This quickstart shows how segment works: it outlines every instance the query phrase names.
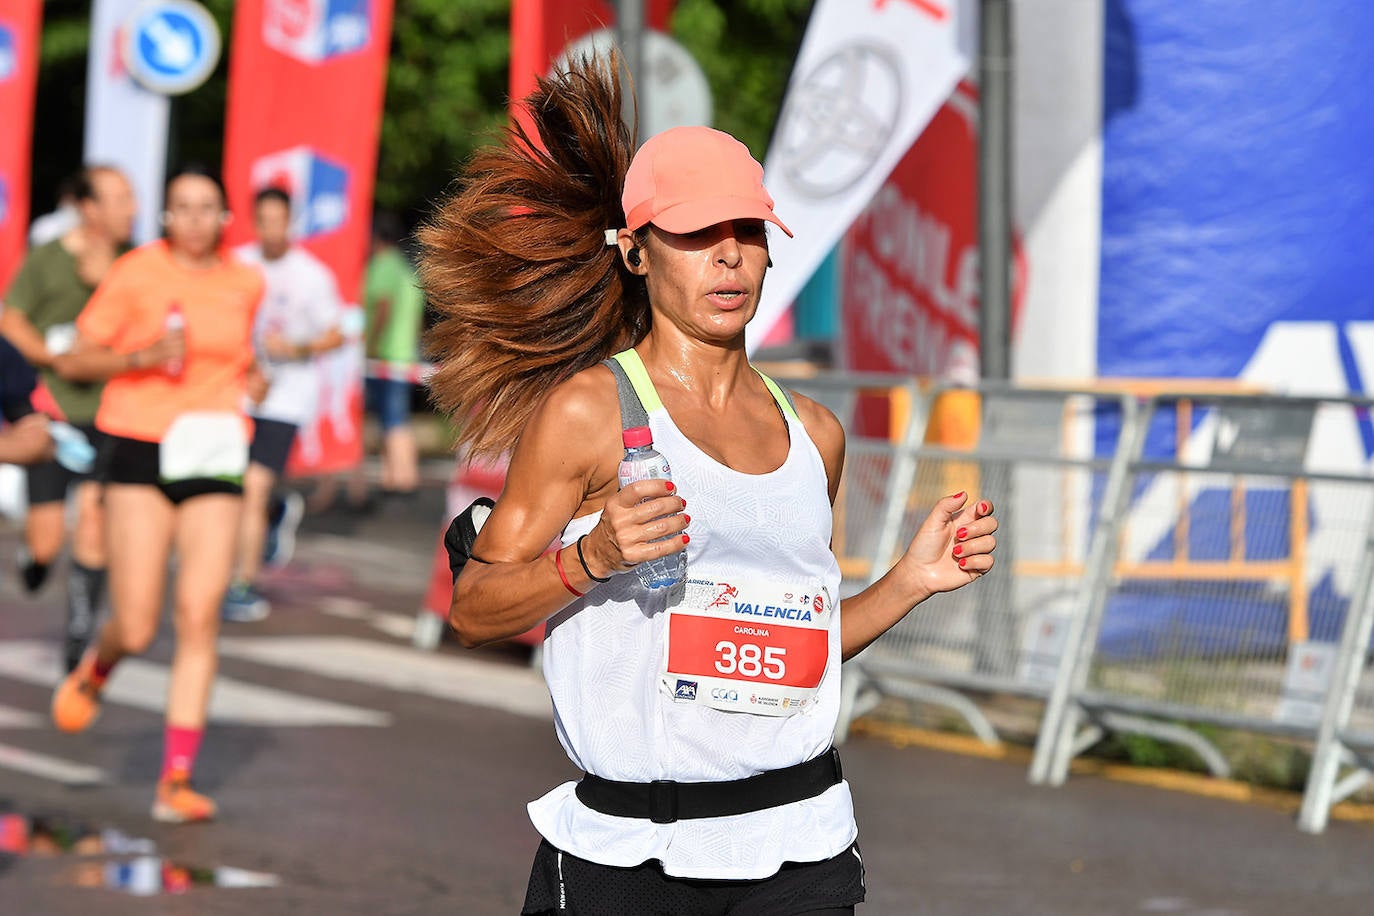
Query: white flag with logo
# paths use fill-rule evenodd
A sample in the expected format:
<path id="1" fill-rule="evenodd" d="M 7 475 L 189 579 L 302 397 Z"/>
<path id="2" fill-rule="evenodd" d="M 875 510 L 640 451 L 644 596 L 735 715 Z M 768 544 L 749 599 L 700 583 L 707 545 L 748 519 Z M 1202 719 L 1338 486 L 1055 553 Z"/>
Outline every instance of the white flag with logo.
<path id="1" fill-rule="evenodd" d="M 112 165 L 123 171 L 133 186 L 138 206 L 134 237 L 139 244 L 157 237 L 165 176 L 169 110 L 169 98 L 141 87 L 128 73 L 121 48 L 128 25 L 144 0 L 95 0 L 92 13 L 85 125 L 84 161 L 88 164 Z"/>
<path id="2" fill-rule="evenodd" d="M 786 311 L 816 268 L 875 194 L 968 69 L 976 39 L 975 3 L 971 0 L 817 0 L 790 79 L 781 114 L 765 163 L 765 184 L 775 201 L 775 211 L 795 234 L 795 239 L 778 238 L 758 314 L 749 326 L 749 347 L 755 349 Z"/>

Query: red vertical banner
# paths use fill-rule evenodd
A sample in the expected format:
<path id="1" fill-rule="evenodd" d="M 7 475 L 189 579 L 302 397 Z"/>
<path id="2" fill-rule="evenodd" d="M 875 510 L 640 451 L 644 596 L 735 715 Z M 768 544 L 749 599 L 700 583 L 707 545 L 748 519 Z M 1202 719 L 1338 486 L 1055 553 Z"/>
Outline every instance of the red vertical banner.
<path id="1" fill-rule="evenodd" d="M 241 0 L 236 4 L 230 64 L 225 139 L 224 176 L 235 219 L 228 230 L 228 242 L 238 244 L 252 240 L 251 209 L 255 192 L 271 185 L 291 194 L 294 238 L 333 269 L 343 299 L 354 313 L 349 325 L 358 326 L 356 308 L 368 246 L 392 20 L 392 0 Z M 361 357 L 358 342 L 320 360 L 324 390 L 316 428 L 302 430 L 292 462 L 293 473 L 325 473 L 351 467 L 361 459 Z"/>
<path id="2" fill-rule="evenodd" d="M 536 77 L 547 75 L 555 62 L 569 45 L 600 29 L 614 28 L 616 19 L 613 7 L 603 0 L 512 0 L 511 33 L 512 37 L 509 96 L 513 103 L 524 99 L 535 87 Z M 645 25 L 660 31 L 666 31 L 676 0 L 648 0 Z"/>
<path id="3" fill-rule="evenodd" d="M 42 7 L 41 0 L 0 0 L 0 297 L 17 269 L 25 252 L 29 218 L 31 147 Z"/>

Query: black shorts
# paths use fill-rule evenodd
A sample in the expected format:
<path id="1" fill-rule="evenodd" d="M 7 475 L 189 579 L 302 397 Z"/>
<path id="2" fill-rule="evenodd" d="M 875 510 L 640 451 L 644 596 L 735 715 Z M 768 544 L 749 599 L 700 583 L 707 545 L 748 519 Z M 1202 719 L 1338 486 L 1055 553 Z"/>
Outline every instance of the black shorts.
<path id="1" fill-rule="evenodd" d="M 655 913 L 676 916 L 701 916 L 730 913 L 734 916 L 836 916 L 851 914 L 865 896 L 864 871 L 857 843 L 831 859 L 809 863 L 785 863 L 776 875 L 756 880 L 697 880 L 665 876 L 660 862 L 652 861 L 628 868 L 600 865 L 559 851 L 545 840 L 538 847 L 522 914 L 560 916 L 648 916 Z"/>
<path id="2" fill-rule="evenodd" d="M 254 433 L 249 452 L 249 460 L 270 470 L 279 477 L 283 474 L 298 430 L 297 425 L 281 421 L 254 417 Z"/>
<path id="3" fill-rule="evenodd" d="M 27 467 L 27 500 L 29 505 L 64 502 L 70 487 L 74 484 L 93 479 L 94 472 L 83 474 L 72 471 L 54 460 Z M 91 424 L 71 424 L 86 435 L 92 446 L 99 450 L 105 437 Z"/>
<path id="4" fill-rule="evenodd" d="M 167 499 L 176 505 L 194 497 L 212 494 L 242 495 L 242 479 L 201 478 L 167 481 L 160 478 L 160 443 L 107 435 L 97 457 L 95 473 L 100 483 L 147 485 L 157 487 Z"/>

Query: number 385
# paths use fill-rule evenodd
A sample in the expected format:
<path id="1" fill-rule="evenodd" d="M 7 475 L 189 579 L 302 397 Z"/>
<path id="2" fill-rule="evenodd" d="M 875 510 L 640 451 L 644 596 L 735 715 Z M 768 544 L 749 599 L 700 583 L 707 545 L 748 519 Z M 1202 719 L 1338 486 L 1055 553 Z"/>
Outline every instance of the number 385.
<path id="1" fill-rule="evenodd" d="M 716 670 L 725 675 L 737 673 L 745 677 L 758 677 L 760 674 L 768 679 L 779 680 L 785 676 L 786 670 L 784 659 L 786 649 L 772 646 L 764 647 L 750 643 L 736 644 L 725 639 L 716 644 L 715 650 L 720 656 L 715 662 Z"/>

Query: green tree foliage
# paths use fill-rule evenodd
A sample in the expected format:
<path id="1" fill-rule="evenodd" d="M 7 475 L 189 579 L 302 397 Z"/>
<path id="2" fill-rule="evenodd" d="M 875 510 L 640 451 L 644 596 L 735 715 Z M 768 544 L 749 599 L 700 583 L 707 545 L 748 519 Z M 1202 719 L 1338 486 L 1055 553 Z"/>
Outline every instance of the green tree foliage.
<path id="1" fill-rule="evenodd" d="M 748 146 L 757 159 L 763 160 L 813 0 L 679 0 L 671 21 L 671 34 L 692 53 L 705 72 L 713 95 L 715 127 L 733 134 Z"/>
<path id="2" fill-rule="evenodd" d="M 462 164 L 480 144 L 494 142 L 507 118 L 510 0 L 396 0 L 378 168 L 376 202 L 414 222 L 444 192 Z M 716 126 L 735 134 L 763 158 L 812 0 L 677 0 L 670 31 L 698 60 L 712 86 Z M 34 144 L 34 213 L 51 207 L 56 182 L 80 165 L 90 13 L 89 4 L 53 1 L 45 4 Z M 197 160 L 216 168 L 221 162 L 228 62 L 234 0 L 201 0 L 219 23 L 227 51 L 207 84 L 174 102 L 174 160 Z"/>
<path id="3" fill-rule="evenodd" d="M 379 159 L 376 199 L 379 206 L 398 211 L 422 211 L 443 193 L 457 170 L 479 144 L 493 140 L 505 122 L 510 53 L 510 0 L 396 0 L 390 61 Z"/>

